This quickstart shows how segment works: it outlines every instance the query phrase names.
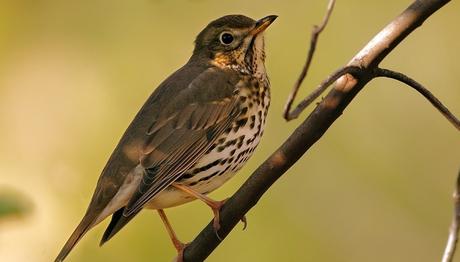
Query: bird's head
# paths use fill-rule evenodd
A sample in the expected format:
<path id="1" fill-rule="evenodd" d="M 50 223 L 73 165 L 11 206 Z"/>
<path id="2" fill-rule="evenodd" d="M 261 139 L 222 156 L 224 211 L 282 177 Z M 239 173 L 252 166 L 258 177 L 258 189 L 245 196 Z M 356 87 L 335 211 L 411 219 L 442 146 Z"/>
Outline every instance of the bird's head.
<path id="1" fill-rule="evenodd" d="M 229 67 L 238 70 L 243 70 L 251 72 L 255 72 L 262 68 L 265 57 L 264 48 L 264 40 L 263 33 L 268 26 L 278 17 L 274 15 L 267 16 L 257 21 L 242 15 L 228 15 L 213 21 L 202 30 L 198 35 L 195 42 L 195 48 L 193 53 L 193 57 L 203 58 L 220 67 Z"/>

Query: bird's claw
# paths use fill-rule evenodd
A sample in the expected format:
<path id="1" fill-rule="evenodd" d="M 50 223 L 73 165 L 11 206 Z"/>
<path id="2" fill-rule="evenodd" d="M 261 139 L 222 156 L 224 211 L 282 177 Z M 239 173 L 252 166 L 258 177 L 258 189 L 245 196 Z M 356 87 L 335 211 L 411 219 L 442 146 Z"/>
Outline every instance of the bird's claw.
<path id="1" fill-rule="evenodd" d="M 178 253 L 176 259 L 173 261 L 178 262 L 183 262 L 184 260 L 184 252 L 185 248 L 189 245 L 189 243 L 185 243 L 179 242 L 178 243 L 174 243 L 174 245 Z"/>
<path id="2" fill-rule="evenodd" d="M 243 229 L 241 230 L 245 230 L 247 227 L 247 220 L 245 214 L 240 220 L 243 224 Z"/>
<path id="3" fill-rule="evenodd" d="M 223 239 L 219 236 L 218 232 L 220 229 L 221 228 L 220 223 L 220 211 L 223 205 L 227 202 L 228 198 L 221 201 L 216 201 L 211 205 L 210 206 L 212 209 L 214 214 L 213 225 L 214 230 L 217 237 L 221 242 L 222 240 Z M 245 214 L 240 220 L 243 224 L 243 229 L 244 231 L 247 227 L 247 220 Z"/>

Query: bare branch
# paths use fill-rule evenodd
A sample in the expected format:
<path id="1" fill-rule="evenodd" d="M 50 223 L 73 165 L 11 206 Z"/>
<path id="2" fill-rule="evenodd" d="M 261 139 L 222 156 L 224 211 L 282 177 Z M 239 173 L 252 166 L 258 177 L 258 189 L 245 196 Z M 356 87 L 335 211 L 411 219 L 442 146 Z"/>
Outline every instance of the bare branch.
<path id="1" fill-rule="evenodd" d="M 414 89 L 422 95 L 436 108 L 460 131 L 460 121 L 440 102 L 432 93 L 419 83 L 413 79 L 401 73 L 387 69 L 377 68 L 375 70 L 375 77 L 385 77 L 397 80 L 406 84 Z"/>
<path id="2" fill-rule="evenodd" d="M 453 195 L 454 205 L 454 213 L 452 221 L 449 232 L 448 242 L 447 242 L 443 257 L 441 262 L 449 262 L 453 261 L 453 258 L 456 250 L 456 246 L 458 241 L 458 237 L 460 226 L 460 171 L 457 177 L 456 187 Z"/>
<path id="3" fill-rule="evenodd" d="M 287 121 L 289 121 L 298 117 L 306 107 L 307 107 L 317 98 L 331 85 L 338 79 L 342 76 L 347 74 L 356 75 L 362 71 L 360 67 L 354 66 L 346 66 L 339 69 L 327 78 L 321 82 L 321 84 L 303 100 L 298 104 L 296 108 L 287 114 L 286 111 L 284 116 Z M 292 100 L 295 98 L 288 97 L 288 104 L 292 104 Z M 295 92 L 293 92 L 295 97 Z"/>
<path id="4" fill-rule="evenodd" d="M 323 19 L 322 23 L 318 26 L 319 25 L 314 25 L 311 35 L 310 46 L 305 64 L 289 96 L 284 110 L 283 117 L 288 121 L 297 118 L 304 108 L 308 106 L 312 102 L 305 103 L 304 101 L 308 99 L 308 98 L 303 101 L 303 104 L 299 104 L 291 114 L 291 109 L 293 101 L 294 101 L 298 91 L 307 74 L 313 58 L 319 36 L 326 26 L 328 22 L 332 12 L 335 4 L 335 0 L 330 0 L 327 8 L 327 12 Z M 313 98 L 313 100 L 317 98 L 330 84 L 328 84 L 322 91 Z M 319 88 L 314 91 L 318 91 Z"/>
<path id="5" fill-rule="evenodd" d="M 386 56 L 402 41 L 436 11 L 446 4 L 450 0 L 416 0 L 402 13 L 391 22 L 379 33 L 347 64 L 361 69 L 356 78 L 352 75 L 346 74 L 339 78 L 334 87 L 307 118 L 271 156 L 261 164 L 240 188 L 226 203 L 221 210 L 221 217 L 219 235 L 223 240 L 240 220 L 258 201 L 274 182 L 286 172 L 313 144 L 317 142 L 340 115 L 358 93 L 374 76 L 373 71 Z M 197 236 L 184 251 L 184 261 L 204 261 L 222 241 L 216 235 L 211 221 Z"/>

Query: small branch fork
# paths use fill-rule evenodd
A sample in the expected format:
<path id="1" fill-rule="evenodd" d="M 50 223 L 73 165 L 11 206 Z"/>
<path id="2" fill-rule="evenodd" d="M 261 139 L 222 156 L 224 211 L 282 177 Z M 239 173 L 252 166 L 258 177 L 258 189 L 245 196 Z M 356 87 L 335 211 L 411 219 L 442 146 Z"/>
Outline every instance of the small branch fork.
<path id="1" fill-rule="evenodd" d="M 336 71 L 326 79 L 307 97 L 298 104 L 295 109 L 291 111 L 291 107 L 301 85 L 308 72 L 319 35 L 324 29 L 330 17 L 335 1 L 330 0 L 328 5 L 327 12 L 321 25 L 314 27 L 310 47 L 305 65 L 288 98 L 283 116 L 288 121 L 297 118 L 303 110 L 324 92 L 331 84 L 336 83 L 331 90 L 279 148 L 257 168 L 244 184 L 240 188 L 225 204 L 220 211 L 221 227 L 218 232 L 219 238 L 215 234 L 212 221 L 202 230 L 184 251 L 184 261 L 204 261 L 231 231 L 251 208 L 255 206 L 264 193 L 293 165 L 297 162 L 310 147 L 317 142 L 351 102 L 356 95 L 373 79 L 377 77 L 387 77 L 403 82 L 416 90 L 426 98 L 460 131 L 460 121 L 451 114 L 444 105 L 425 88 L 414 80 L 400 73 L 378 67 L 379 63 L 400 43 L 429 17 L 451 0 L 416 0 L 405 10 L 384 28 L 344 67 Z M 460 205 L 457 200 L 456 219 L 460 213 Z M 458 232 L 458 221 L 452 231 Z M 455 242 L 457 233 L 453 237 Z"/>
<path id="2" fill-rule="evenodd" d="M 303 81 L 307 75 L 309 69 L 311 64 L 316 47 L 319 35 L 323 31 L 327 24 L 332 13 L 335 4 L 335 0 L 330 0 L 328 4 L 326 15 L 324 17 L 322 23 L 318 26 L 314 25 L 311 35 L 310 46 L 305 64 L 288 98 L 284 111 L 284 118 L 289 121 L 298 117 L 302 110 L 306 107 L 323 92 L 325 91 L 325 89 L 335 81 L 342 75 L 350 72 L 343 72 L 345 70 L 339 70 L 335 73 L 341 72 L 343 73 L 337 76 L 332 82 L 326 85 L 326 82 L 324 85 L 325 87 L 320 89 L 321 85 L 318 87 L 317 92 L 318 93 L 315 97 L 314 92 L 302 102 L 297 106 L 293 113 L 290 113 L 292 104 Z M 333 74 L 330 78 L 336 74 Z"/>
<path id="3" fill-rule="evenodd" d="M 449 232 L 448 242 L 447 242 L 443 257 L 442 258 L 442 262 L 449 262 L 453 261 L 454 253 L 455 255 L 456 246 L 458 241 L 458 237 L 460 226 L 460 170 L 457 177 L 456 186 L 453 196 L 454 204 L 454 212 Z"/>
<path id="4" fill-rule="evenodd" d="M 379 77 L 384 77 L 393 79 L 402 82 L 411 87 L 421 94 L 436 108 L 440 111 L 440 113 L 460 131 L 460 121 L 427 89 L 418 82 L 403 74 L 392 70 L 379 68 L 380 67 L 371 68 L 367 68 L 355 66 L 347 66 L 340 68 L 326 79 L 291 111 L 292 105 L 303 82 L 306 77 L 311 64 L 319 36 L 326 26 L 330 17 L 336 0 L 330 0 L 328 6 L 326 14 L 320 26 L 314 26 L 312 32 L 311 40 L 307 60 L 299 77 L 295 83 L 288 97 L 284 110 L 283 117 L 288 121 L 295 119 L 317 98 L 331 85 L 343 75 L 350 74 L 359 79 L 359 74 L 367 74 L 372 79 Z"/>

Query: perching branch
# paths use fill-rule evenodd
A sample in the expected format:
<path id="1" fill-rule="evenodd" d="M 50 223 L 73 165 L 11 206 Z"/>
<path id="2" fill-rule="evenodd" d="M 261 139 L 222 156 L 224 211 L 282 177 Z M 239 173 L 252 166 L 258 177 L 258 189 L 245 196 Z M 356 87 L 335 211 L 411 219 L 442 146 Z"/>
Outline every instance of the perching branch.
<path id="1" fill-rule="evenodd" d="M 458 241 L 458 237 L 460 226 L 460 172 L 459 172 L 456 183 L 456 187 L 453 195 L 454 205 L 454 212 L 451 225 L 449 232 L 448 242 L 447 242 L 443 257 L 441 262 L 449 262 L 453 261 L 454 253 L 455 255 L 456 246 Z"/>
<path id="2" fill-rule="evenodd" d="M 233 196 L 226 202 L 221 211 L 220 229 L 218 234 L 223 240 L 240 220 L 258 201 L 277 179 L 283 175 L 313 144 L 317 142 L 364 86 L 375 77 L 375 70 L 383 59 L 401 42 L 430 16 L 450 0 L 417 0 L 384 28 L 348 63 L 347 68 L 360 68 L 359 72 L 349 72 L 338 79 L 334 87 L 328 94 L 316 107 L 313 111 L 280 147 L 266 160 L 261 164 Z M 222 240 L 216 236 L 211 221 L 190 244 L 184 251 L 184 261 L 202 261 L 209 256 Z"/>

